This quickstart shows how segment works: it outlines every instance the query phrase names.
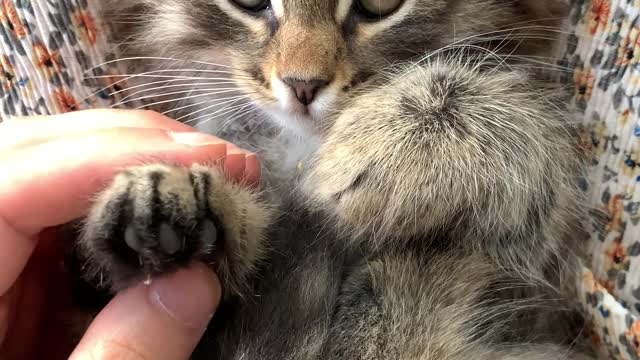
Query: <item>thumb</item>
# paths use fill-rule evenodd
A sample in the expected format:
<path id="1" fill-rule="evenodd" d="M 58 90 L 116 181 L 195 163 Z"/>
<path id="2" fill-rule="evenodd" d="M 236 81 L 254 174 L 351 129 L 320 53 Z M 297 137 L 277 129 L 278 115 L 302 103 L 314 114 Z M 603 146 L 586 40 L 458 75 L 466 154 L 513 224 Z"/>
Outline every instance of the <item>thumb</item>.
<path id="1" fill-rule="evenodd" d="M 154 279 L 150 285 L 140 284 L 119 294 L 100 312 L 69 359 L 140 359 L 179 360 L 188 359 L 200 340 L 220 300 L 220 283 L 214 273 L 203 265 L 196 264 L 172 274 Z"/>

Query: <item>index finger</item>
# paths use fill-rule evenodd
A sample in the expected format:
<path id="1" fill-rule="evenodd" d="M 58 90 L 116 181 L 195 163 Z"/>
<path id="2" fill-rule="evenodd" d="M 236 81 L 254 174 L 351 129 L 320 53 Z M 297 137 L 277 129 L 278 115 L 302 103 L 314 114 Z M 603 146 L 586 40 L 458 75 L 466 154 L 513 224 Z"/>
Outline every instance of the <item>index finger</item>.
<path id="1" fill-rule="evenodd" d="M 227 145 L 222 140 L 200 133 L 174 133 L 166 130 L 121 128 L 96 131 L 89 134 L 74 136 L 28 148 L 0 159 L 3 175 L 0 179 L 0 264 L 4 264 L 0 276 L 0 294 L 6 292 L 22 270 L 35 246 L 35 236 L 45 228 L 63 224 L 83 216 L 88 208 L 92 197 L 122 168 L 147 162 L 166 162 L 187 165 L 194 163 L 205 163 L 226 157 Z"/>
<path id="2" fill-rule="evenodd" d="M 153 128 L 184 132 L 198 131 L 194 128 L 152 111 L 139 110 L 95 109 L 48 116 L 37 116 L 18 118 L 11 118 L 0 123 L 0 152 L 18 147 L 35 145 L 52 139 L 93 130 L 120 127 L 145 128 Z"/>

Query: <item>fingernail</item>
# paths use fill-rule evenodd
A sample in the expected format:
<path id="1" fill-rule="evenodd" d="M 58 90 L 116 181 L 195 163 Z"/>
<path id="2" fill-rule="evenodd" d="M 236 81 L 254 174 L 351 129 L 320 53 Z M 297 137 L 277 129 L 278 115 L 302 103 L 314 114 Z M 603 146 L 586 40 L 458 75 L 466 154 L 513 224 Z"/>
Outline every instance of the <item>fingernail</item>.
<path id="1" fill-rule="evenodd" d="M 212 272 L 203 265 L 198 264 L 165 276 L 153 279 L 149 291 L 151 303 L 161 311 L 167 314 L 172 318 L 190 328 L 198 330 L 207 326 L 214 313 L 220 298 L 220 288 L 218 280 Z"/>
<path id="2" fill-rule="evenodd" d="M 254 187 L 258 186 L 260 181 L 260 174 L 261 170 L 259 161 L 257 155 L 252 153 L 246 156 L 245 167 L 245 180 L 247 180 L 247 185 Z"/>
<path id="3" fill-rule="evenodd" d="M 246 167 L 246 153 L 242 152 L 228 152 L 228 153 L 224 160 L 224 166 L 226 170 L 232 172 L 233 175 L 241 176 L 244 171 L 245 171 Z"/>
<path id="4" fill-rule="evenodd" d="M 249 167 L 259 168 L 260 166 L 259 160 L 258 159 L 257 154 L 253 153 L 250 153 L 246 155 L 246 165 L 247 169 Z"/>
<path id="5" fill-rule="evenodd" d="M 223 140 L 210 135 L 198 132 L 169 132 L 169 135 L 178 143 L 195 146 L 214 145 L 220 144 L 226 146 L 226 144 Z"/>
<path id="6" fill-rule="evenodd" d="M 245 158 L 246 160 L 246 153 L 242 152 L 227 151 L 226 159 L 233 162 L 238 161 L 244 161 Z"/>
<path id="7" fill-rule="evenodd" d="M 237 145 L 230 144 L 228 147 L 227 152 L 227 156 L 234 155 L 241 155 L 244 157 L 251 155 L 255 155 L 255 154 L 247 150 L 242 149 L 236 146 Z"/>

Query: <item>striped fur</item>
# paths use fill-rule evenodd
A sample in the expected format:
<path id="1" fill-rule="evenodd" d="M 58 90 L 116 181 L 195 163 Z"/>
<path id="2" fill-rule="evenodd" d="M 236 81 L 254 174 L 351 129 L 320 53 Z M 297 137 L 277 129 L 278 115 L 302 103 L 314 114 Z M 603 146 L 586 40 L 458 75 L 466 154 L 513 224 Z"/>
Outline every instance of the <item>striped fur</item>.
<path id="1" fill-rule="evenodd" d="M 365 18 L 354 0 L 273 0 L 266 10 L 250 13 L 229 0 L 108 0 L 105 9 L 123 66 L 146 76 L 129 79 L 142 86 L 183 90 L 157 107 L 176 118 L 208 128 L 213 133 L 260 153 L 264 177 L 260 194 L 220 184 L 205 197 L 224 241 L 213 247 L 194 237 L 182 256 L 211 262 L 222 275 L 226 298 L 194 358 L 231 359 L 544 359 L 589 358 L 575 346 L 582 323 L 573 303 L 575 278 L 583 245 L 581 192 L 577 187 L 582 170 L 573 127 L 557 104 L 557 93 L 530 61 L 550 57 L 563 9 L 561 0 L 406 0 L 387 17 Z M 118 184 L 102 195 L 86 225 L 82 242 L 85 260 L 115 288 L 127 285 L 136 276 L 173 269 L 165 247 L 131 247 L 162 267 L 118 267 L 119 254 L 99 246 L 98 233 L 124 233 L 113 217 L 135 225 L 146 219 L 127 217 L 126 207 L 141 212 L 155 205 L 139 201 L 114 207 Z M 129 186 L 159 192 L 160 214 L 179 229 L 185 226 L 168 214 L 185 211 L 192 201 L 194 169 L 164 169 L 163 179 L 183 179 L 168 186 L 148 184 L 157 166 L 129 170 Z M 220 83 L 218 92 L 204 89 L 200 82 L 216 77 Z M 192 228 L 199 229 L 206 218 L 191 217 L 188 211 L 179 219 L 195 219 Z M 252 237 L 232 235 L 247 223 Z M 291 83 L 318 86 L 299 90 Z M 246 257 L 247 246 L 261 250 Z M 251 209 L 230 216 L 230 209 Z M 192 79 L 176 86 L 180 76 Z M 225 112 L 224 106 L 235 106 L 236 112 Z M 163 189 L 174 189 L 170 198 Z"/>

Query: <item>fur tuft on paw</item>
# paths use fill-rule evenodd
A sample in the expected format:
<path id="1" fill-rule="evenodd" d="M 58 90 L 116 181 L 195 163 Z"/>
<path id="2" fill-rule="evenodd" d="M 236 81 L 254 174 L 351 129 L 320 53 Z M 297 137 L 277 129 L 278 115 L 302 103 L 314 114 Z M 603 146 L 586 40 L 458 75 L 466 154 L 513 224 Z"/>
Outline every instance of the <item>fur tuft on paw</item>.
<path id="1" fill-rule="evenodd" d="M 220 169 L 198 165 L 188 168 L 165 165 L 148 165 L 128 169 L 119 174 L 110 186 L 98 196 L 90 213 L 84 222 L 78 248 L 86 264 L 86 275 L 102 286 L 117 290 L 154 275 L 171 271 L 192 261 L 202 261 L 212 266 L 222 279 L 225 295 L 241 294 L 246 287 L 247 280 L 266 251 L 263 239 L 264 230 L 272 222 L 272 213 L 259 199 L 259 195 L 226 180 Z"/>

